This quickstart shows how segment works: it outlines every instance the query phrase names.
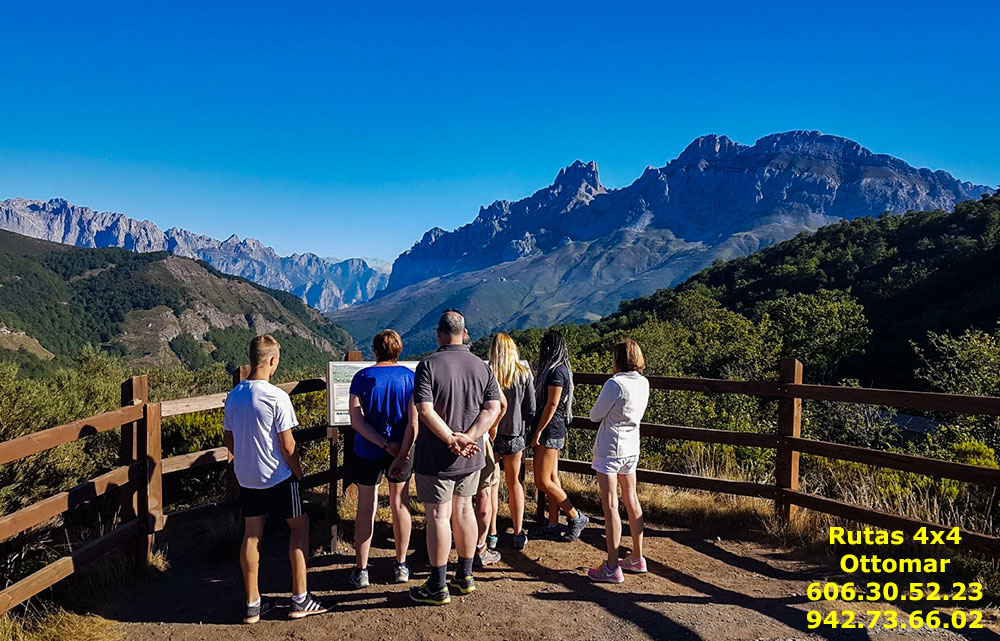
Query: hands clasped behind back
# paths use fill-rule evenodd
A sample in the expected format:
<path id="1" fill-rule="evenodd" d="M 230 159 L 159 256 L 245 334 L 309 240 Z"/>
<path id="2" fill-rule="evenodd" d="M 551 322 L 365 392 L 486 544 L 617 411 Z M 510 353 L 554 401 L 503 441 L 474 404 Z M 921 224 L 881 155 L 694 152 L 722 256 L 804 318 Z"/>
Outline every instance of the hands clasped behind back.
<path id="1" fill-rule="evenodd" d="M 466 433 L 453 432 L 452 437 L 449 443 L 449 450 L 458 455 L 466 458 L 470 458 L 480 451 L 477 441 L 470 439 Z"/>

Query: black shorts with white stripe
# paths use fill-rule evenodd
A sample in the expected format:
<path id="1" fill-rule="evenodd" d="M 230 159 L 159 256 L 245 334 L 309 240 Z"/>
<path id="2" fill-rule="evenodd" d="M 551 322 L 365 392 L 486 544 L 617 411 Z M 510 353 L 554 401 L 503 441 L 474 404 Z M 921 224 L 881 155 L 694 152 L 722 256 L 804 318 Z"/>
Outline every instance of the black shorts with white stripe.
<path id="1" fill-rule="evenodd" d="M 303 515 L 299 483 L 294 477 L 290 477 L 284 481 L 270 488 L 260 489 L 240 488 L 240 494 L 241 510 L 244 517 L 253 517 L 267 515 L 275 519 L 290 519 Z"/>

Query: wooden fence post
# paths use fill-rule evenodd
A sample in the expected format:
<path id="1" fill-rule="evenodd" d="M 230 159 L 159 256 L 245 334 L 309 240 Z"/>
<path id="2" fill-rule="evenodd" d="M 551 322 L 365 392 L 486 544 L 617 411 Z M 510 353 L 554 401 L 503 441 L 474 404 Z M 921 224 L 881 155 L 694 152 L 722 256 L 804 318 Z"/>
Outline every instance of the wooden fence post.
<path id="1" fill-rule="evenodd" d="M 159 403 L 151 404 L 147 402 L 144 406 L 144 428 L 138 432 L 137 450 L 143 465 L 143 482 L 140 486 L 138 506 L 146 530 L 145 560 L 148 565 L 152 563 L 155 546 L 155 533 L 163 529 L 164 520 L 163 509 L 161 408 Z"/>
<path id="2" fill-rule="evenodd" d="M 341 523 L 339 509 L 340 496 L 339 481 L 340 472 L 339 465 L 339 429 L 335 426 L 331 426 L 333 433 L 329 441 L 329 477 L 328 500 L 328 517 L 330 524 L 330 546 L 331 554 L 336 555 L 339 548 L 339 532 Z"/>
<path id="3" fill-rule="evenodd" d="M 356 434 L 350 426 L 343 426 L 342 430 L 343 442 L 343 452 L 345 473 L 342 485 L 345 496 L 350 488 L 353 483 L 351 471 L 354 467 L 355 455 L 354 446 Z M 358 362 L 362 360 L 362 351 L 348 351 L 345 358 L 349 362 Z"/>
<path id="4" fill-rule="evenodd" d="M 775 479 L 778 490 L 775 507 L 778 518 L 786 522 L 789 521 L 796 508 L 784 498 L 783 490 L 797 490 L 799 485 L 799 454 L 784 437 L 799 437 L 801 432 L 802 400 L 796 397 L 778 399 L 778 418 L 777 431 L 779 439 L 776 455 Z M 802 384 L 802 363 L 793 358 L 781 358 L 779 370 L 779 381 L 783 383 Z"/>
<path id="5" fill-rule="evenodd" d="M 339 461 L 341 448 L 340 427 L 331 425 L 327 427 L 332 431 L 329 444 L 329 476 L 328 503 L 328 516 L 330 524 L 331 554 L 337 555 L 339 547 L 339 532 L 341 524 L 339 508 L 341 493 L 340 489 L 342 472 Z M 346 469 L 353 451 L 353 441 L 347 438 L 352 433 L 348 428 L 345 432 L 345 439 L 344 456 L 345 460 L 344 469 Z M 357 350 L 345 352 L 345 362 L 358 362 L 363 360 L 362 352 Z M 349 481 L 345 476 L 343 485 L 345 492 Z M 328 381 L 328 391 L 332 382 Z M 330 422 L 334 422 L 331 415 Z"/>
<path id="6" fill-rule="evenodd" d="M 547 522 L 546 513 L 547 496 L 537 487 L 537 481 L 536 484 L 536 521 L 539 525 L 543 525 Z"/>
<path id="7" fill-rule="evenodd" d="M 121 428 L 120 465 L 128 466 L 139 460 L 139 441 L 138 434 L 145 429 L 144 420 L 131 423 L 123 424 Z M 148 400 L 148 382 L 146 376 L 134 376 L 121 383 L 121 407 L 141 405 Z M 130 482 L 121 493 L 121 518 L 123 522 L 136 518 L 139 514 L 138 488 L 142 480 L 138 475 L 130 475 Z"/>
<path id="8" fill-rule="evenodd" d="M 144 472 L 146 420 L 145 416 L 138 421 L 121 425 L 120 464 L 124 466 L 131 466 L 139 461 L 144 463 L 129 471 L 129 481 L 120 494 L 120 518 L 123 523 L 144 517 L 146 513 L 145 499 L 147 492 L 147 480 Z M 146 376 L 134 376 L 121 383 L 121 406 L 145 405 L 148 399 L 148 380 Z M 137 542 L 136 554 L 141 556 L 144 563 L 148 560 L 148 547 L 145 539 Z"/>
<path id="9" fill-rule="evenodd" d="M 240 488 L 233 465 L 233 457 L 229 452 L 226 473 L 226 497 L 227 501 L 236 501 L 240 495 Z M 232 384 L 234 388 L 249 376 L 251 367 L 248 365 L 244 365 L 234 370 L 232 377 Z"/>

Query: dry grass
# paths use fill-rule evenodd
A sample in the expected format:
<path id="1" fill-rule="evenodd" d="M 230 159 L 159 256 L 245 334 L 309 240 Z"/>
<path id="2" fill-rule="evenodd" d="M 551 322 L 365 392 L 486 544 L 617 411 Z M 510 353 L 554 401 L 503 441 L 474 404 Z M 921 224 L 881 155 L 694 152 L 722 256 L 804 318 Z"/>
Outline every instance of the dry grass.
<path id="1" fill-rule="evenodd" d="M 702 529 L 730 532 L 755 532 L 766 535 L 770 523 L 774 521 L 772 503 L 764 500 L 680 489 L 644 483 L 638 483 L 638 494 L 647 522 Z M 562 486 L 575 503 L 592 513 L 602 513 L 596 477 L 573 474 L 561 474 Z"/>
<path id="2" fill-rule="evenodd" d="M 122 635 L 118 624 L 97 616 L 77 614 L 58 609 L 53 609 L 42 613 L 20 617 L 7 615 L 0 617 L 0 641 L 117 641 Z"/>

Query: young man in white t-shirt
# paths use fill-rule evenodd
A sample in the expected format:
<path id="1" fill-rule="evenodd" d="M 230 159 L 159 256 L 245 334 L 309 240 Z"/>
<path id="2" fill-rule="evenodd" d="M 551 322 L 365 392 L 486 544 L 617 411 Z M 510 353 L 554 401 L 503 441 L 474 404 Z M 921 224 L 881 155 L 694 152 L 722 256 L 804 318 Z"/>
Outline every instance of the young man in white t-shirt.
<path id="1" fill-rule="evenodd" d="M 225 403 L 224 430 L 225 445 L 233 456 L 233 466 L 241 489 L 240 500 L 245 523 L 245 534 L 241 550 L 241 566 L 245 584 L 247 604 L 244 623 L 255 623 L 274 606 L 274 602 L 261 596 L 258 589 L 259 541 L 263 534 L 266 516 L 285 519 L 290 529 L 289 553 L 292 577 L 292 601 L 289 617 L 295 619 L 326 612 L 327 608 L 307 591 L 306 562 L 309 538 L 309 518 L 303 511 L 299 488 L 302 472 L 292 428 L 298 425 L 289 395 L 269 382 L 280 362 L 280 345 L 272 336 L 262 335 L 254 338 L 250 345 L 251 374 L 230 392 Z"/>

